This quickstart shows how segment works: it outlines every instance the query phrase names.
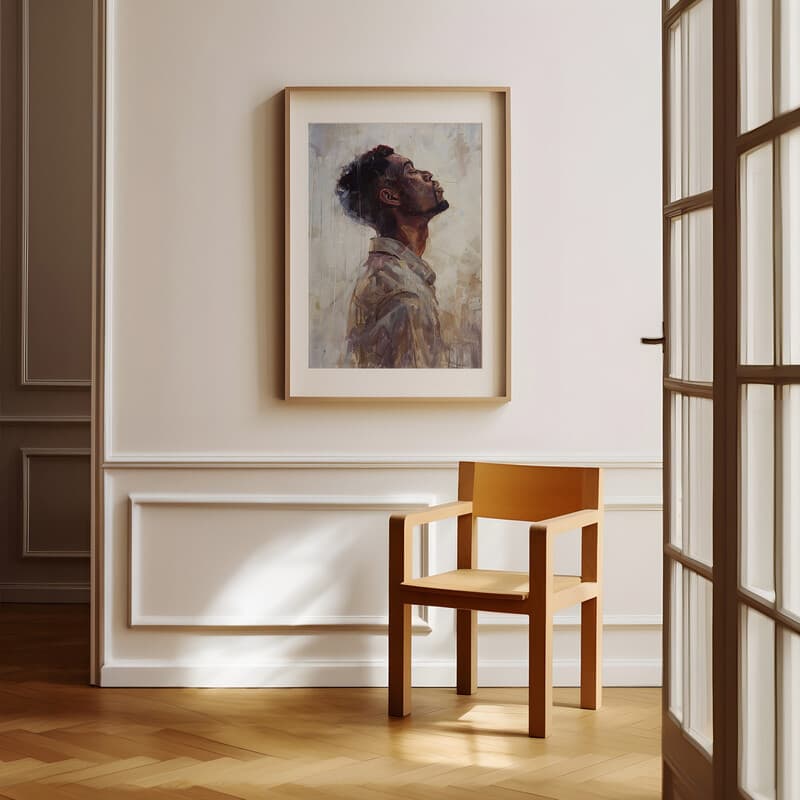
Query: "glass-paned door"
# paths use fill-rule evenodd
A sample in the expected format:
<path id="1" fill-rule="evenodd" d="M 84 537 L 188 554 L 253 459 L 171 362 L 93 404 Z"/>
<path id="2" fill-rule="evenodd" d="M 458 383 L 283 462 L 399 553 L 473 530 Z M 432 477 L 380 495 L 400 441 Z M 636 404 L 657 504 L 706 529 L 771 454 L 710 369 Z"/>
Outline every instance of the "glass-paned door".
<path id="1" fill-rule="evenodd" d="M 665 517 L 664 538 L 664 798 L 690 800 L 800 800 L 800 0 L 663 0 L 665 377 L 664 382 Z"/>
<path id="2" fill-rule="evenodd" d="M 714 340 L 714 237 L 715 217 L 713 183 L 713 3 L 721 0 L 665 2 L 663 37 L 664 147 L 664 288 L 665 322 L 664 394 L 665 504 L 664 565 L 665 624 L 664 629 L 664 797 L 692 797 L 695 790 L 712 797 L 714 752 L 713 609 L 715 594 L 713 544 Z"/>
<path id="3" fill-rule="evenodd" d="M 800 452 L 800 0 L 738 0 L 738 123 L 735 151 L 738 186 L 738 352 L 735 383 L 739 430 L 739 481 L 738 560 L 735 589 L 740 678 L 737 688 L 739 755 L 733 791 L 739 796 L 762 800 L 793 800 L 800 797 L 800 671 Z"/>

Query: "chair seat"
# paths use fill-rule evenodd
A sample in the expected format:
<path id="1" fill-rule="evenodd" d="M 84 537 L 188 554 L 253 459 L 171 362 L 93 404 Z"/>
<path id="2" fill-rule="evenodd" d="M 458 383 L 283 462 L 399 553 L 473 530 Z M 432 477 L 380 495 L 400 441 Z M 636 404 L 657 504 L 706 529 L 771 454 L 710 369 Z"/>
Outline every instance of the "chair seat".
<path id="1" fill-rule="evenodd" d="M 402 582 L 401 586 L 433 593 L 447 594 L 456 592 L 461 594 L 479 597 L 491 597 L 495 599 L 522 600 L 527 599 L 530 593 L 528 573 L 474 569 L 458 569 L 453 571 L 420 578 L 409 579 Z M 553 590 L 555 594 L 578 586 L 581 582 L 580 576 L 562 575 L 553 575 Z"/>

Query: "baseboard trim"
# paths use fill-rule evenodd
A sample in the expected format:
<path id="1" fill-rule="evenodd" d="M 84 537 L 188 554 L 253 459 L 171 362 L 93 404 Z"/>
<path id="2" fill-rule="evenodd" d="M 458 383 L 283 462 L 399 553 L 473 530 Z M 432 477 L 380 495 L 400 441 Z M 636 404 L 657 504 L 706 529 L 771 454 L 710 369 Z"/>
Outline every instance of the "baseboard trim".
<path id="1" fill-rule="evenodd" d="M 384 660 L 345 661 L 341 660 L 308 660 L 254 665 L 175 665 L 149 662 L 122 662 L 103 666 L 101 673 L 101 687 L 174 687 L 277 688 L 306 687 L 385 687 L 387 683 L 387 668 Z M 610 687 L 619 686 L 652 687 L 661 685 L 662 664 L 660 659 L 612 659 L 603 663 L 603 684 Z M 528 680 L 527 662 L 520 660 L 487 660 L 479 663 L 478 682 L 482 686 L 525 687 Z M 455 686 L 455 664 L 453 660 L 415 662 L 412 672 L 412 684 L 421 687 Z M 555 659 L 552 679 L 555 686 L 579 686 L 579 659 Z"/>
<path id="2" fill-rule="evenodd" d="M 33 583 L 0 583 L 0 603 L 90 603 L 90 589 L 88 584 Z"/>

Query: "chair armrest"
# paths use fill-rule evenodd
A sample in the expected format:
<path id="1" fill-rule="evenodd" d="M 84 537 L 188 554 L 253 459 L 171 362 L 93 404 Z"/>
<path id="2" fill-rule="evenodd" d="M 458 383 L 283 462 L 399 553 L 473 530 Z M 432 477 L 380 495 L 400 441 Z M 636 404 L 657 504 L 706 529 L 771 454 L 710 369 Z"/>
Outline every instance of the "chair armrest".
<path id="1" fill-rule="evenodd" d="M 414 526 L 445 519 L 472 514 L 473 506 L 472 501 L 457 501 L 426 508 L 405 514 L 391 515 L 389 523 L 389 582 L 390 588 L 398 585 L 404 580 L 412 576 L 412 548 L 411 543 Z"/>
<path id="2" fill-rule="evenodd" d="M 554 535 L 597 523 L 601 521 L 602 509 L 587 509 L 540 521 L 533 523 L 530 528 L 530 534 L 545 534 Z"/>
<path id="3" fill-rule="evenodd" d="M 408 530 L 417 525 L 471 514 L 473 509 L 472 501 L 457 501 L 426 508 L 406 514 L 391 515 L 390 520 L 390 527 L 393 528 L 401 523 L 404 530 Z"/>

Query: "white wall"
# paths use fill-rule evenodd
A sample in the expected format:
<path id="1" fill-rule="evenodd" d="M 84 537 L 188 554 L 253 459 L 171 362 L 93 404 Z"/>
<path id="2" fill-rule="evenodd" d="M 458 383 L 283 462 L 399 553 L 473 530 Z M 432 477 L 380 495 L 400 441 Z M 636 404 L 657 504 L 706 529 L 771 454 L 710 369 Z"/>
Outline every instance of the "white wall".
<path id="1" fill-rule="evenodd" d="M 619 683 L 658 681 L 660 649 L 660 352 L 637 342 L 660 328 L 660 5 L 658 0 L 535 2 L 531 0 L 410 2 L 294 0 L 115 0 L 111 9 L 106 491 L 107 602 L 104 683 L 379 683 L 385 679 L 384 584 L 386 541 L 384 504 L 454 497 L 458 457 L 612 464 L 607 481 L 607 562 L 607 675 Z M 510 85 L 512 89 L 512 402 L 505 406 L 283 402 L 283 86 L 315 84 Z M 419 681 L 453 682 L 451 612 L 432 610 L 415 637 Z M 484 625 L 481 636 L 483 681 L 524 681 L 524 629 Z M 202 626 L 173 631 L 128 626 L 129 496 L 171 495 L 172 503 L 141 505 L 134 532 L 134 601 L 144 617 L 194 619 Z M 556 678 L 570 681 L 575 664 L 575 630 L 559 631 Z M 209 620 L 246 623 L 252 610 L 270 631 L 209 630 Z M 430 561 L 444 568 L 451 556 L 447 530 L 432 538 Z M 519 556 L 519 542 L 512 539 L 483 551 L 509 565 Z M 318 633 L 296 632 L 291 623 L 314 617 Z M 175 559 L 170 581 L 160 561 Z M 261 594 L 256 588 L 261 574 L 272 576 Z M 249 495 L 251 503 L 233 502 L 229 496 Z M 351 498 L 345 509 L 329 498 Z"/>

